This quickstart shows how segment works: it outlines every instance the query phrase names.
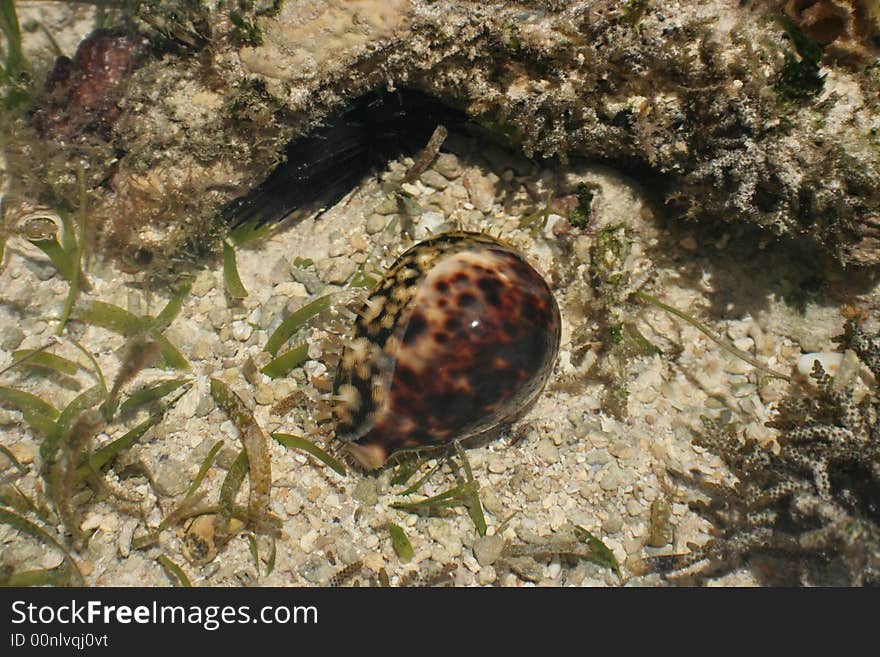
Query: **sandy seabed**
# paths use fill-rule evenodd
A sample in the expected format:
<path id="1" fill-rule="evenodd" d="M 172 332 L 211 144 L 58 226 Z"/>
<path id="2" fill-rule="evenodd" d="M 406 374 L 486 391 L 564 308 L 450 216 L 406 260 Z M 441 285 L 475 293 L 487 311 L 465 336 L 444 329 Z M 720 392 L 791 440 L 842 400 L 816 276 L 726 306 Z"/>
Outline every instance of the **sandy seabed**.
<path id="1" fill-rule="evenodd" d="M 180 313 L 164 334 L 191 363 L 187 373 L 148 368 L 124 388 L 123 396 L 159 381 L 185 375 L 186 391 L 161 422 L 119 457 L 107 475 L 111 488 L 134 502 L 84 488 L 72 499 L 89 542 L 76 557 L 89 585 L 167 585 L 168 579 L 156 557 L 164 554 L 183 567 L 195 585 L 329 585 L 344 570 L 347 584 L 388 580 L 392 585 L 431 582 L 475 586 L 663 584 L 662 578 L 643 569 L 646 557 L 685 552 L 708 539 L 709 525 L 687 507 L 695 492 L 676 483 L 667 472 L 698 470 L 715 482 L 730 477 L 717 457 L 691 443 L 703 416 L 736 420 L 747 435 L 771 446 L 776 433 L 764 425 L 789 387 L 725 352 L 695 328 L 654 307 L 620 304 L 622 314 L 661 354 L 633 354 L 618 365 L 627 393 L 624 415 L 606 410 L 609 380 L 604 344 L 594 340 L 602 319 L 590 314 L 602 306 L 589 283 L 591 245 L 601 230 L 623 223 L 630 250 L 623 267 L 630 282 L 693 316 L 772 369 L 790 374 L 802 353 L 833 351 L 844 321 L 839 309 L 857 293 L 862 303 L 877 304 L 877 289 L 859 285 L 858 277 L 832 273 L 822 285 L 793 245 L 765 243 L 732 227 L 685 227 L 665 224 L 638 184 L 606 168 L 583 165 L 562 172 L 538 167 L 518 157 L 470 143 L 458 157 L 444 152 L 415 183 L 400 183 L 410 161 L 395 162 L 325 214 L 282 227 L 268 239 L 237 249 L 238 268 L 249 295 L 239 302 L 226 296 L 221 266 L 212 264 L 198 272 Z M 210 396 L 209 379 L 220 378 L 242 397 L 263 429 L 326 440 L 315 421 L 332 379 L 334 358 L 351 323 L 350 307 L 362 293 L 346 286 L 359 270 L 380 271 L 414 240 L 457 227 L 502 234 L 549 278 L 564 320 L 560 356 L 546 390 L 527 414 L 495 441 L 467 452 L 486 512 L 488 535 L 481 538 L 463 507 L 428 516 L 392 508 L 404 486 L 392 486 L 393 466 L 371 476 L 352 470 L 342 477 L 307 456 L 269 440 L 272 474 L 270 511 L 282 520 L 272 573 L 266 574 L 272 539 L 255 537 L 261 564 L 258 572 L 247 531 L 239 532 L 208 564 L 189 564 L 184 553 L 185 522 L 167 527 L 153 546 L 136 550 L 137 539 L 179 504 L 213 444 L 225 441 L 202 485 L 206 503 L 216 503 L 225 474 L 241 447 L 236 427 Z M 12 352 L 52 343 L 68 286 L 45 256 L 23 239 L 11 238 L 0 282 L 1 368 L 11 363 Z M 307 342 L 309 359 L 287 377 L 272 380 L 257 370 L 269 359 L 262 347 L 283 317 L 317 297 L 330 294 L 332 306 L 290 341 Z M 79 303 L 100 299 L 140 315 L 159 313 L 171 289 L 143 284 L 143 277 L 96 262 Z M 38 438 L 15 410 L 1 410 L 3 442 L 30 471 L 22 475 L 2 459 L 2 479 L 33 499 L 43 499 Z M 71 376 L 16 369 L 4 372 L 2 384 L 28 390 L 61 407 L 94 383 L 86 368 Z M 590 228 L 580 232 L 552 211 L 545 226 L 519 228 L 523 218 L 542 208 L 548 191 L 573 190 L 580 181 L 594 191 Z M 63 555 L 3 525 L 0 529 L 0 561 L 17 569 L 57 567 Z M 622 579 L 600 564 L 545 556 L 571 538 L 577 525 L 599 537 L 622 565 Z M 117 373 L 124 337 L 74 320 L 66 331 L 90 350 L 111 382 Z M 94 445 L 110 442 L 148 416 L 143 409 L 108 426 Z M 412 560 L 401 564 L 388 531 L 389 522 L 402 527 L 413 547 Z M 447 464 L 418 493 L 434 495 L 456 484 Z M 50 350 L 80 363 L 84 356 L 63 337 Z M 741 585 L 755 583 L 747 568 L 712 582 Z M 531 546 L 544 557 L 510 557 L 511 546 Z M 411 221 L 411 239 L 401 236 L 401 222 Z M 560 254 L 559 240 L 569 241 L 568 255 Z M 401 189 L 408 197 L 406 208 L 397 203 Z M 667 505 L 671 513 L 665 523 L 659 510 Z M 61 524 L 49 528 L 63 537 Z M 247 500 L 247 482 L 238 501 Z"/>

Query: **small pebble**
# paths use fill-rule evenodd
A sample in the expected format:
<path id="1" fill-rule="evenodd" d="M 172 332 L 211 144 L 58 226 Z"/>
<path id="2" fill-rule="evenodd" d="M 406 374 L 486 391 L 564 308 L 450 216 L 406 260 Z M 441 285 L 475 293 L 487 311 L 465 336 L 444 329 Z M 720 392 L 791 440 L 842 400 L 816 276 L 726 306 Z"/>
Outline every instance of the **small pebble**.
<path id="1" fill-rule="evenodd" d="M 268 272 L 268 280 L 273 286 L 290 280 L 290 264 L 286 256 L 278 259 Z"/>
<path id="2" fill-rule="evenodd" d="M 433 169 L 448 179 L 454 179 L 461 175 L 461 168 L 457 156 L 450 153 L 440 153 L 434 162 Z"/>
<path id="3" fill-rule="evenodd" d="M 626 503 L 626 509 L 628 514 L 633 517 L 639 517 L 642 513 L 643 509 L 640 503 L 635 499 L 629 499 Z"/>
<path id="4" fill-rule="evenodd" d="M 623 524 L 623 520 L 620 514 L 613 512 L 602 522 L 602 530 L 609 534 L 613 534 L 619 532 L 622 528 Z"/>
<path id="5" fill-rule="evenodd" d="M 388 216 L 397 213 L 398 209 L 398 201 L 396 195 L 388 194 L 375 208 L 375 212 L 379 215 L 385 217 L 385 222 L 387 224 Z"/>
<path id="6" fill-rule="evenodd" d="M 84 532 L 89 532 L 100 527 L 103 521 L 103 516 L 95 512 L 89 511 L 80 523 L 80 527 Z"/>
<path id="7" fill-rule="evenodd" d="M 450 196 L 458 201 L 463 201 L 469 198 L 468 191 L 463 185 L 456 184 L 448 188 L 447 192 Z M 482 217 L 482 213 L 475 209 L 469 208 L 470 212 L 464 214 L 464 221 L 479 221 Z"/>
<path id="8" fill-rule="evenodd" d="M 441 545 L 448 553 L 450 557 L 456 557 L 460 555 L 462 550 L 462 542 L 455 527 L 445 520 L 441 520 L 438 522 L 430 522 L 428 526 L 428 533 L 431 538 Z"/>
<path id="9" fill-rule="evenodd" d="M 599 484 L 603 491 L 613 491 L 625 486 L 628 482 L 624 470 L 619 467 L 616 463 L 612 462 L 601 477 Z"/>
<path id="10" fill-rule="evenodd" d="M 420 232 L 424 231 L 425 235 L 430 234 L 436 234 L 442 232 L 442 227 L 446 222 L 446 217 L 442 214 L 438 212 L 426 212 L 422 214 L 418 225 Z"/>
<path id="11" fill-rule="evenodd" d="M 385 560 L 381 553 L 373 552 L 364 556 L 362 559 L 364 567 L 374 572 L 379 572 L 385 565 Z"/>
<path id="12" fill-rule="evenodd" d="M 213 355 L 213 349 L 209 340 L 205 339 L 198 339 L 193 345 L 191 353 L 192 358 L 199 360 L 205 360 L 209 358 Z"/>
<path id="13" fill-rule="evenodd" d="M 213 272 L 208 270 L 205 270 L 198 274 L 191 288 L 191 294 L 198 297 L 202 297 L 215 288 L 215 280 Z"/>
<path id="14" fill-rule="evenodd" d="M 299 574 L 308 581 L 315 584 L 325 582 L 333 576 L 334 570 L 324 557 L 314 557 L 305 562 L 298 570 Z"/>
<path id="15" fill-rule="evenodd" d="M 330 546 L 332 545 L 339 560 L 345 565 L 349 565 L 358 561 L 360 557 L 359 553 L 350 535 L 343 529 L 338 532 L 334 532 L 328 537 Z"/>
<path id="16" fill-rule="evenodd" d="M 725 353 L 723 363 L 723 370 L 729 374 L 748 374 L 753 369 L 752 366 L 736 356 L 729 355 Z"/>
<path id="17" fill-rule="evenodd" d="M 122 527 L 117 537 L 116 544 L 117 552 L 120 557 L 125 558 L 129 556 L 131 549 L 131 544 L 134 532 L 138 525 L 138 521 L 134 519 L 130 519 L 123 523 Z"/>
<path id="18" fill-rule="evenodd" d="M 420 187 L 414 184 L 405 182 L 401 186 L 401 190 L 407 194 L 413 197 L 417 197 L 421 195 L 422 191 Z"/>
<path id="19" fill-rule="evenodd" d="M 751 352 L 755 345 L 754 340 L 750 337 L 737 338 L 733 343 L 736 348 L 742 351 L 747 352 Z"/>
<path id="20" fill-rule="evenodd" d="M 616 441 L 609 446 L 608 451 L 610 454 L 622 460 L 632 459 L 636 454 L 636 449 L 631 445 L 623 441 Z"/>
<path id="21" fill-rule="evenodd" d="M 432 170 L 427 170 L 421 176 L 421 181 L 425 184 L 435 189 L 442 190 L 446 188 L 449 184 L 448 179 L 436 171 Z"/>
<path id="22" fill-rule="evenodd" d="M 731 321 L 727 329 L 727 334 L 730 339 L 735 341 L 743 338 L 748 337 L 750 329 L 753 325 L 751 321 Z"/>
<path id="23" fill-rule="evenodd" d="M 267 305 L 264 309 L 264 316 L 271 314 L 273 317 L 279 314 L 291 299 L 308 297 L 310 293 L 303 283 L 295 281 L 287 281 L 275 286 L 273 291 L 274 295 L 270 301 L 278 297 L 283 301 L 278 307 L 277 312 L 272 308 Z"/>
<path id="24" fill-rule="evenodd" d="M 568 522 L 564 511 L 559 507 L 555 507 L 551 509 L 550 516 L 550 526 L 553 531 L 559 531 Z"/>
<path id="25" fill-rule="evenodd" d="M 208 319 L 212 327 L 216 330 L 218 330 L 228 325 L 230 321 L 229 311 L 225 308 L 220 307 L 216 307 L 208 312 Z"/>
<path id="26" fill-rule="evenodd" d="M 536 448 L 537 455 L 548 464 L 556 463 L 559 459 L 559 452 L 553 441 L 547 438 L 543 438 L 539 442 Z"/>
<path id="27" fill-rule="evenodd" d="M 502 517 L 506 509 L 506 508 L 496 492 L 493 488 L 483 488 L 480 492 L 481 501 L 484 507 L 488 512 L 497 517 Z"/>
<path id="28" fill-rule="evenodd" d="M 0 328 L 0 348 L 6 351 L 13 351 L 19 348 L 25 336 L 24 332 L 17 326 L 13 325 L 7 325 Z"/>
<path id="29" fill-rule="evenodd" d="M 464 176 L 463 183 L 468 192 L 470 200 L 474 207 L 484 213 L 492 211 L 495 201 L 495 184 L 499 178 L 493 174 L 487 176 L 481 175 L 477 170 L 469 170 Z"/>
<path id="30" fill-rule="evenodd" d="M 18 442 L 10 447 L 9 449 L 18 461 L 22 464 L 29 464 L 33 462 L 37 452 L 37 448 L 32 444 L 28 442 Z M 6 459 L 5 454 L 1 458 Z"/>
<path id="31" fill-rule="evenodd" d="M 513 572 L 504 574 L 501 580 L 501 586 L 507 588 L 512 588 L 518 586 L 518 580 L 516 575 Z"/>
<path id="32" fill-rule="evenodd" d="M 194 413 L 196 417 L 203 417 L 208 415 L 215 407 L 215 403 L 212 396 L 209 394 L 201 397 Z"/>
<path id="33" fill-rule="evenodd" d="M 369 477 L 363 477 L 357 484 L 352 494 L 355 499 L 366 505 L 372 505 L 378 503 L 378 497 L 376 479 Z"/>
<path id="34" fill-rule="evenodd" d="M 157 490 L 160 494 L 173 497 L 186 491 L 189 486 L 189 477 L 183 464 L 175 459 L 169 458 L 158 460 L 152 468 L 153 482 Z"/>
<path id="35" fill-rule="evenodd" d="M 290 272 L 295 281 L 303 285 L 306 289 L 309 295 L 313 295 L 320 294 L 324 288 L 324 284 L 317 274 L 314 270 L 296 267 L 291 267 Z"/>
<path id="36" fill-rule="evenodd" d="M 757 392 L 757 387 L 751 383 L 737 383 L 731 387 L 732 396 L 736 398 L 743 398 L 748 397 Z"/>
<path id="37" fill-rule="evenodd" d="M 359 233 L 352 236 L 351 241 L 352 246 L 356 252 L 362 252 L 366 250 L 369 246 L 369 244 L 365 237 Z"/>
<path id="38" fill-rule="evenodd" d="M 458 210 L 459 204 L 458 200 L 449 192 L 446 192 L 441 194 L 437 194 L 432 197 L 432 202 L 436 204 L 440 212 L 445 216 L 449 216 Z"/>
<path id="39" fill-rule="evenodd" d="M 322 279 L 326 283 L 336 285 L 341 285 L 350 279 L 355 273 L 357 269 L 357 265 L 352 260 L 345 258 L 333 258 L 320 262 L 319 267 Z"/>
<path id="40" fill-rule="evenodd" d="M 348 246 L 342 239 L 341 235 L 331 235 L 331 244 L 328 250 L 328 256 L 331 258 L 336 258 L 351 255 L 348 251 Z"/>
<path id="41" fill-rule="evenodd" d="M 542 580 L 544 575 L 544 566 L 538 563 L 533 559 L 529 557 L 516 557 L 506 560 L 512 571 L 524 581 L 538 582 Z"/>
<path id="42" fill-rule="evenodd" d="M 275 397 L 273 389 L 271 385 L 262 383 L 257 386 L 255 393 L 255 400 L 258 405 L 269 405 L 273 403 Z"/>
<path id="43" fill-rule="evenodd" d="M 489 472 L 496 474 L 500 474 L 506 471 L 507 467 L 506 461 L 499 456 L 493 456 L 488 459 L 488 466 Z"/>
<path id="44" fill-rule="evenodd" d="M 603 465 L 609 462 L 612 458 L 607 449 L 594 448 L 590 450 L 584 455 L 586 462 L 592 465 Z"/>
<path id="45" fill-rule="evenodd" d="M 59 272 L 51 262 L 46 261 L 46 262 L 41 261 L 37 262 L 35 261 L 31 263 L 30 267 L 36 277 L 41 281 L 47 281 L 54 277 Z"/>
<path id="46" fill-rule="evenodd" d="M 247 341 L 251 336 L 253 332 L 253 328 L 249 323 L 242 321 L 233 322 L 232 329 L 232 337 L 241 342 Z"/>
<path id="47" fill-rule="evenodd" d="M 625 537 L 623 540 L 623 549 L 627 555 L 637 555 L 641 553 L 642 543 L 641 539 L 634 537 Z"/>
<path id="48" fill-rule="evenodd" d="M 381 232 L 389 221 L 387 216 L 379 214 L 373 214 L 366 220 L 365 229 L 368 234 L 375 234 Z"/>
<path id="49" fill-rule="evenodd" d="M 299 542 L 299 546 L 302 551 L 307 554 L 312 552 L 315 548 L 315 542 L 318 537 L 318 533 L 316 529 L 312 528 L 300 536 Z"/>
<path id="50" fill-rule="evenodd" d="M 487 586 L 495 582 L 497 578 L 496 570 L 491 566 L 481 568 L 477 575 L 478 583 L 483 586 Z"/>

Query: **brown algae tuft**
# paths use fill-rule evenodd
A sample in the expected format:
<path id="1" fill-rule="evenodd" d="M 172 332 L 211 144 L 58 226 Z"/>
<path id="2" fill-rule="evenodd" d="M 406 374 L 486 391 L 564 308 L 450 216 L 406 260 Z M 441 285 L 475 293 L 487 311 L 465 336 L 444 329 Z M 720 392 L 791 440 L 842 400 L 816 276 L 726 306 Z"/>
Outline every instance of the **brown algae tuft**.
<path id="1" fill-rule="evenodd" d="M 819 390 L 794 394 L 780 403 L 776 417 L 767 424 L 781 431 L 778 450 L 769 449 L 739 434 L 735 427 L 705 420 L 705 432 L 694 441 L 720 455 L 739 481 L 736 485 L 709 483 L 697 473 L 689 477 L 678 475 L 706 496 L 691 505 L 717 527 L 716 536 L 702 546 L 691 546 L 691 553 L 654 559 L 654 564 L 662 571 L 699 580 L 750 562 L 761 580 L 772 585 L 877 585 L 880 578 L 880 404 L 875 383 L 880 378 L 880 337 L 866 334 L 852 319 L 838 342 L 852 350 L 875 377 L 874 389 L 865 393 L 855 380 L 835 381 L 816 360 L 812 374 Z"/>

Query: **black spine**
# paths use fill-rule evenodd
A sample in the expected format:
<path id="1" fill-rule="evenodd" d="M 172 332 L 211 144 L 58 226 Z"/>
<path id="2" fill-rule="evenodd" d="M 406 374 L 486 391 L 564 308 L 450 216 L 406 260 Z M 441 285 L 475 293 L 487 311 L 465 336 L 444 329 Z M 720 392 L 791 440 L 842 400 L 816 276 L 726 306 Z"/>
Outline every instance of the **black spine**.
<path id="1" fill-rule="evenodd" d="M 342 110 L 327 117 L 320 126 L 308 134 L 293 140 L 285 147 L 286 161 L 273 171 L 263 182 L 246 194 L 227 205 L 221 213 L 230 229 L 246 224 L 255 228 L 284 218 L 297 209 L 316 209 L 317 203 L 328 207 L 338 202 L 368 174 L 400 156 L 413 155 L 425 146 L 437 125 L 443 124 L 451 129 L 468 121 L 464 114 L 445 105 L 436 99 L 414 90 L 402 89 L 391 92 L 375 91 L 359 98 Z"/>

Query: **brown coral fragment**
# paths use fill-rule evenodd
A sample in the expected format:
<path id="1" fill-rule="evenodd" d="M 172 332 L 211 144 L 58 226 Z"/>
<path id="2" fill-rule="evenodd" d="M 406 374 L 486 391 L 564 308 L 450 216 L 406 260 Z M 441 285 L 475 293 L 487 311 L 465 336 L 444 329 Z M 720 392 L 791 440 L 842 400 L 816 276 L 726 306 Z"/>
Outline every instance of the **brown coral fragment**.
<path id="1" fill-rule="evenodd" d="M 875 61 L 878 55 L 878 39 L 880 39 L 880 6 L 875 0 L 787 0 L 784 7 L 785 12 L 806 35 L 824 46 L 826 58 L 853 66 L 866 65 Z"/>
<path id="2" fill-rule="evenodd" d="M 143 58 L 148 41 L 141 35 L 99 29 L 94 31 L 79 44 L 73 60 L 63 56 L 58 58 L 46 81 L 47 97 L 43 106 L 34 111 L 34 123 L 42 136 L 51 139 L 71 139 L 83 133 L 93 132 L 106 139 L 110 137 L 110 132 L 121 111 L 118 105 L 127 79 Z"/>

